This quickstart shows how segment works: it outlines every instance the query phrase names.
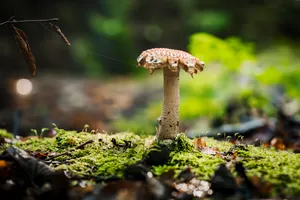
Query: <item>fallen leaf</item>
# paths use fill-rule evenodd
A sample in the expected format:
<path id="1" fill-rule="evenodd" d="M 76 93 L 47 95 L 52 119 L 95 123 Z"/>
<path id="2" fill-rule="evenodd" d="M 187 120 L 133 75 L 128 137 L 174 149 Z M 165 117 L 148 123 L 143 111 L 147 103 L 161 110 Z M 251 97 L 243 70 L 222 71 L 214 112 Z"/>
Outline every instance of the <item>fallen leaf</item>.
<path id="1" fill-rule="evenodd" d="M 237 143 L 237 140 L 236 139 L 232 139 L 231 141 L 230 139 L 230 143 L 235 144 Z"/>
<path id="2" fill-rule="evenodd" d="M 276 149 L 281 150 L 285 150 L 286 148 L 285 144 L 284 143 L 282 138 L 276 137 L 272 139 L 270 143 L 270 145 L 274 147 Z"/>
<path id="3" fill-rule="evenodd" d="M 205 140 L 203 138 L 199 137 L 200 138 L 195 138 L 194 140 L 194 144 L 195 148 L 205 154 L 212 155 L 216 155 L 217 157 L 221 157 L 220 150 L 218 148 L 214 147 L 207 147 Z"/>
<path id="4" fill-rule="evenodd" d="M 267 181 L 263 181 L 260 177 L 256 176 L 252 176 L 251 178 L 250 176 L 250 179 L 253 185 L 255 186 L 259 193 L 259 196 L 264 197 L 266 197 L 270 195 L 272 191 L 272 185 L 271 183 Z"/>
<path id="5" fill-rule="evenodd" d="M 237 157 L 238 153 L 238 151 L 234 151 L 232 157 L 233 160 Z"/>
<path id="6" fill-rule="evenodd" d="M 0 169 L 7 167 L 8 165 L 7 161 L 3 160 L 0 160 Z"/>
<path id="7" fill-rule="evenodd" d="M 48 156 L 48 152 L 33 152 L 31 155 L 36 158 L 39 159 L 44 159 Z"/>
<path id="8" fill-rule="evenodd" d="M 11 171 L 11 167 L 8 162 L 4 160 L 0 160 L 0 179 L 4 179 L 8 177 L 9 177 Z"/>
<path id="9" fill-rule="evenodd" d="M 218 158 L 221 158 L 221 156 L 220 152 L 216 152 L 215 156 Z"/>
<path id="10" fill-rule="evenodd" d="M 16 28 L 13 24 L 12 26 L 14 31 L 14 35 L 16 42 L 22 53 L 24 57 L 27 64 L 29 70 L 32 76 L 35 76 L 36 71 L 36 67 L 35 58 L 32 53 L 28 42 L 26 34 L 20 29 Z"/>
<path id="11" fill-rule="evenodd" d="M 206 147 L 206 143 L 200 136 L 199 138 L 195 138 L 194 141 L 194 146 L 199 150 L 200 148 L 200 150 L 205 148 Z"/>
<path id="12" fill-rule="evenodd" d="M 221 154 L 220 150 L 218 148 L 214 147 L 206 147 L 200 151 L 202 152 L 202 153 L 210 155 L 214 155 L 222 157 Z"/>
<path id="13" fill-rule="evenodd" d="M 264 143 L 263 146 L 264 148 L 268 148 L 269 147 L 269 143 Z"/>
<path id="14" fill-rule="evenodd" d="M 18 167 L 13 169 L 16 171 L 21 173 L 17 174 L 21 176 L 17 178 L 24 178 L 28 181 L 32 181 L 36 184 L 42 184 L 46 181 L 47 177 L 53 174 L 53 170 L 47 165 L 43 162 L 33 157 L 25 151 L 17 147 L 13 146 L 10 147 L 10 148 L 5 151 L 18 165 L 17 164 Z"/>

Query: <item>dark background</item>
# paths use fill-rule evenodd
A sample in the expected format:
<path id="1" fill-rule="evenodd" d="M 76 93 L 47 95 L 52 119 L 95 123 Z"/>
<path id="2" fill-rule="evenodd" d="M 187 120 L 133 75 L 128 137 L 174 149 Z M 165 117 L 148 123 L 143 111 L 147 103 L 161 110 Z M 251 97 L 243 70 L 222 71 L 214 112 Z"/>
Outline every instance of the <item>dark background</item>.
<path id="1" fill-rule="evenodd" d="M 2 1 L 0 8 L 0 22 L 8 20 L 11 16 L 15 16 L 17 20 L 28 19 L 43 19 L 56 17 L 61 19 L 56 23 L 71 42 L 71 47 L 67 46 L 56 34 L 47 30 L 38 24 L 22 24 L 16 25 L 25 32 L 36 60 L 37 68 L 37 74 L 35 78 L 31 77 L 23 58 L 14 40 L 11 27 L 7 25 L 0 27 L 0 60 L 1 64 L 0 77 L 0 93 L 1 127 L 13 130 L 13 117 L 21 107 L 20 115 L 33 112 L 33 108 L 27 105 L 47 105 L 41 107 L 53 110 L 56 105 L 51 104 L 51 98 L 56 99 L 56 93 L 62 85 L 56 84 L 57 79 L 66 79 L 74 82 L 78 79 L 99 81 L 99 84 L 120 76 L 134 77 L 144 73 L 134 67 L 136 63 L 135 59 L 142 50 L 154 47 L 166 47 L 186 50 L 190 34 L 201 32 L 206 32 L 221 38 L 225 38 L 229 36 L 236 36 L 245 41 L 255 43 L 257 52 L 270 48 L 280 40 L 294 45 L 298 44 L 300 33 L 300 0 L 234 0 L 230 1 L 216 0 L 128 0 L 46 1 L 29 0 L 19 1 Z M 41 99 L 30 100 L 26 99 L 16 100 L 16 96 L 13 91 L 13 81 L 20 78 L 27 78 L 37 82 L 40 87 L 46 82 L 41 94 L 35 94 Z M 57 116 L 49 117 L 49 111 L 41 118 L 41 108 L 35 108 L 39 114 L 32 118 L 26 130 L 31 126 L 40 128 L 48 125 L 55 120 L 65 128 L 77 128 L 83 126 L 84 120 L 72 123 L 60 122 Z M 85 116 L 80 116 L 81 119 L 93 114 L 89 113 Z M 109 119 L 104 118 L 102 123 Z M 27 111 L 21 110 L 26 107 Z"/>
<path id="2" fill-rule="evenodd" d="M 298 21 L 300 16 L 300 1 L 294 0 L 260 0 L 244 1 L 234 0 L 229 3 L 221 0 L 209 0 L 205 1 L 189 0 L 184 1 L 176 0 L 165 0 L 155 1 L 145 0 L 141 1 L 133 0 L 89 0 L 84 2 L 80 1 L 48 1 L 44 2 L 33 0 L 13 1 L 1 3 L 0 20 L 4 21 L 14 16 L 18 19 L 40 19 L 57 17 L 61 20 L 57 24 L 73 44 L 72 48 L 77 48 L 76 41 L 83 40 L 90 43 L 91 47 L 86 57 L 90 57 L 111 67 L 106 67 L 102 70 L 115 74 L 127 72 L 131 72 L 131 66 L 119 67 L 120 63 L 103 56 L 108 56 L 131 64 L 140 51 L 152 47 L 162 46 L 171 48 L 186 49 L 189 34 L 205 31 L 222 38 L 233 35 L 238 36 L 247 41 L 256 42 L 259 48 L 265 48 L 276 40 L 281 39 L 298 40 L 300 33 L 300 25 Z M 72 50 L 63 44 L 56 35 L 39 25 L 30 24 L 19 25 L 26 33 L 39 67 L 39 74 L 50 72 L 69 74 L 93 74 L 87 72 L 87 63 L 73 58 Z M 1 49 L 0 55 L 1 61 L 1 74 L 7 76 L 23 76 L 27 74 L 26 68 L 22 68 L 23 62 L 14 41 L 11 28 L 4 25 L 1 29 L 0 41 Z M 111 22 L 110 32 L 114 32 L 114 26 L 122 26 L 118 32 L 109 34 L 104 29 L 96 30 L 94 23 L 98 23 L 98 27 Z"/>

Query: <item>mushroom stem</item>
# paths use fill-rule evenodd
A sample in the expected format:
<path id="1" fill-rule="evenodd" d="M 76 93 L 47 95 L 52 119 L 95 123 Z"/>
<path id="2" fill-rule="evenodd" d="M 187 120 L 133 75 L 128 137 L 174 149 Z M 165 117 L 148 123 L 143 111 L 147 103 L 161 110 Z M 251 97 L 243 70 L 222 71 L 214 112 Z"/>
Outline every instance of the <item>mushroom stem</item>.
<path id="1" fill-rule="evenodd" d="M 159 125 L 158 130 L 156 134 L 156 139 L 159 140 L 174 139 L 178 133 L 179 131 L 179 104 L 180 100 L 179 81 L 179 69 L 175 72 L 170 71 L 167 67 L 163 69 L 164 79 L 164 97 L 162 110 L 161 115 L 158 121 L 159 121 Z"/>

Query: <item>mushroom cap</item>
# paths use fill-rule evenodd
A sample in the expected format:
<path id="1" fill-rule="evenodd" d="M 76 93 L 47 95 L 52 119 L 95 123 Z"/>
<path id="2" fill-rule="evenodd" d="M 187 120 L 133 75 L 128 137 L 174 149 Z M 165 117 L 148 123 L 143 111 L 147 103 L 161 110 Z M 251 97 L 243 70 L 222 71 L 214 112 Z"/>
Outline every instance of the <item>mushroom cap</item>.
<path id="1" fill-rule="evenodd" d="M 149 70 L 150 74 L 152 74 L 154 70 L 159 69 L 166 67 L 167 67 L 173 72 L 177 72 L 179 69 L 180 66 L 185 71 L 191 74 L 192 78 L 194 73 L 197 74 L 197 70 L 202 71 L 204 67 L 205 63 L 194 56 L 184 51 L 172 49 L 164 48 L 153 48 L 143 51 L 137 59 L 138 65 L 143 67 Z"/>

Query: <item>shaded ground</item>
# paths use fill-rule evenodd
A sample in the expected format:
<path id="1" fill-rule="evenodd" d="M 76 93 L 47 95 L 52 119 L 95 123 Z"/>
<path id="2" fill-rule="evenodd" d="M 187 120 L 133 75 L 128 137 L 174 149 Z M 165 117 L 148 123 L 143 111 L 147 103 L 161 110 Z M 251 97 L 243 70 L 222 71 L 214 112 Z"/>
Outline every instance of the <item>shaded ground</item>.
<path id="1" fill-rule="evenodd" d="M 139 136 L 132 133 L 120 133 L 112 135 L 94 132 L 90 133 L 85 130 L 79 133 L 74 131 L 67 131 L 56 128 L 57 136 L 50 138 L 29 137 L 16 141 L 1 137 L 2 154 L 0 158 L 1 180 L 0 190 L 3 195 L 9 197 L 14 196 L 26 198 L 30 197 L 34 199 L 51 199 L 61 197 L 69 199 L 190 199 L 204 197 L 219 199 L 226 197 L 237 199 L 242 199 L 274 197 L 300 197 L 300 176 L 299 172 L 300 162 L 300 156 L 290 151 L 280 151 L 273 148 L 255 147 L 251 145 L 243 145 L 239 139 L 234 144 L 224 141 L 218 141 L 207 138 L 198 138 L 191 140 L 182 135 L 178 136 L 174 142 L 162 144 L 155 143 L 152 136 Z M 7 137 L 6 131 L 1 131 L 2 135 Z"/>

